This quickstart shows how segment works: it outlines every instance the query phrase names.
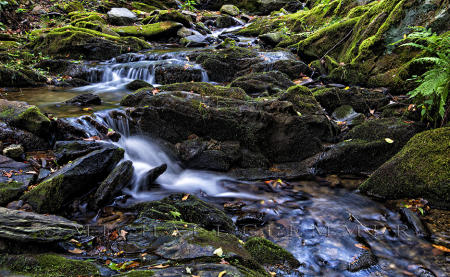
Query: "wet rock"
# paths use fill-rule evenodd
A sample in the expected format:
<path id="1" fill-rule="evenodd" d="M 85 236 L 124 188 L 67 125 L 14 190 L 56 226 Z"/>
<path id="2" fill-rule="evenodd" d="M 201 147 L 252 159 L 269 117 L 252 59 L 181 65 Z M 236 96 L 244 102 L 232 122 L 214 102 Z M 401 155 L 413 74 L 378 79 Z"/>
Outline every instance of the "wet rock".
<path id="1" fill-rule="evenodd" d="M 30 204 L 36 212 L 47 213 L 61 213 L 64 207 L 76 198 L 97 187 L 99 181 L 103 180 L 112 170 L 119 161 L 123 158 L 124 150 L 111 145 L 112 146 L 96 150 L 82 157 L 81 157 L 66 165 L 45 180 L 37 187 L 23 195 L 21 199 Z"/>
<path id="2" fill-rule="evenodd" d="M 77 234 L 83 227 L 76 223 L 61 217 L 55 216 L 42 215 L 28 212 L 13 210 L 1 207 L 0 208 L 0 238 L 8 240 L 24 242 L 52 242 L 65 240 Z"/>
<path id="3" fill-rule="evenodd" d="M 21 69 L 13 69 L 4 67 L 0 65 L 0 87 L 32 87 L 41 86 L 46 84 L 46 78 L 39 73 L 35 72 L 34 70 L 25 68 Z"/>
<path id="4" fill-rule="evenodd" d="M 240 12 L 239 8 L 233 5 L 227 4 L 228 5 L 224 5 L 220 8 L 220 12 L 223 14 L 227 14 L 232 16 L 236 16 L 240 14 Z"/>
<path id="5" fill-rule="evenodd" d="M 180 23 L 184 26 L 188 28 L 192 26 L 192 20 L 190 16 L 184 14 L 177 10 L 156 10 L 148 17 L 147 17 L 143 20 L 142 21 L 143 24 L 162 22 L 168 21 Z"/>
<path id="6" fill-rule="evenodd" d="M 127 90 L 136 91 L 143 88 L 150 88 L 154 87 L 150 84 L 142 80 L 134 80 L 126 85 Z"/>
<path id="7" fill-rule="evenodd" d="M 4 148 L 2 152 L 4 156 L 6 156 L 16 160 L 21 159 L 23 154 L 24 154 L 24 149 L 22 145 L 18 144 L 13 144 Z"/>
<path id="8" fill-rule="evenodd" d="M 100 207 L 105 205 L 112 201 L 113 198 L 119 194 L 122 190 L 124 188 L 130 184 L 133 177 L 134 170 L 133 165 L 131 161 L 124 161 L 115 168 L 101 184 L 97 190 L 94 196 L 95 206 Z"/>
<path id="9" fill-rule="evenodd" d="M 217 51 L 201 52 L 195 56 L 196 62 L 201 65 L 206 70 L 211 81 L 222 82 L 231 82 L 237 75 L 237 73 L 249 68 L 253 65 L 262 61 L 262 58 L 255 52 L 248 49 L 237 47 L 234 47 Z"/>
<path id="10" fill-rule="evenodd" d="M 217 141 L 239 141 L 242 148 L 261 153 L 272 162 L 278 162 L 299 161 L 315 154 L 321 150 L 320 140 L 329 138 L 331 129 L 327 118 L 319 111 L 304 114 L 300 117 L 296 111 L 296 106 L 290 102 L 273 99 L 266 101 L 245 101 L 229 98 L 222 98 L 222 101 L 217 101 L 213 98 L 202 97 L 194 93 L 174 92 L 164 92 L 154 96 L 147 95 L 143 97 L 138 106 L 130 115 L 138 124 L 143 133 L 164 139 L 174 144 L 184 141 L 193 133 L 201 137 L 209 137 Z"/>
<path id="11" fill-rule="evenodd" d="M 332 114 L 332 117 L 337 120 L 342 122 L 346 122 L 347 125 L 350 126 L 356 125 L 364 122 L 365 121 L 365 117 L 364 115 L 360 113 L 356 113 L 352 107 L 348 105 L 338 107 Z"/>
<path id="12" fill-rule="evenodd" d="M 0 206 L 5 206 L 10 202 L 18 199 L 25 191 L 29 185 L 31 185 L 34 180 L 35 176 L 30 172 L 33 170 L 30 165 L 25 163 L 17 162 L 9 158 L 0 155 L 0 171 L 4 174 L 0 174 Z"/>
<path id="13" fill-rule="evenodd" d="M 247 94 L 252 95 L 263 95 L 261 94 L 272 95 L 281 92 L 294 85 L 294 84 L 289 78 L 286 74 L 276 71 L 270 71 L 272 72 L 256 73 L 252 73 L 246 76 L 240 77 L 233 81 L 230 85 L 232 87 L 239 87 L 243 89 Z"/>
<path id="14" fill-rule="evenodd" d="M 296 60 L 294 58 L 286 60 L 267 61 L 250 66 L 251 71 L 256 72 L 261 72 L 278 71 L 287 74 L 291 80 L 300 78 L 302 76 L 310 76 L 312 72 L 308 65 L 301 61 Z"/>
<path id="15" fill-rule="evenodd" d="M 182 44 L 186 47 L 198 47 L 207 46 L 209 43 L 207 39 L 209 37 L 202 35 L 190 35 L 185 37 L 180 40 L 181 44 Z"/>
<path id="16" fill-rule="evenodd" d="M 26 104 L 25 102 L 11 101 L 0 99 L 0 120 L 2 120 L 11 126 L 26 130 L 32 133 L 40 136 L 44 136 L 48 134 L 50 127 L 50 120 L 44 115 L 40 111 L 36 106 Z"/>
<path id="17" fill-rule="evenodd" d="M 400 214 L 402 215 L 403 219 L 414 231 L 416 235 L 423 238 L 429 236 L 429 234 L 427 230 L 422 223 L 421 220 L 416 213 L 405 207 L 400 208 Z"/>
<path id="18" fill-rule="evenodd" d="M 163 91 L 183 91 L 190 92 L 198 94 L 205 96 L 220 97 L 225 97 L 244 100 L 247 96 L 245 91 L 239 88 L 226 87 L 222 86 L 214 85 L 204 82 L 189 82 L 185 83 L 178 83 L 167 85 L 162 86 L 159 88 Z"/>
<path id="19" fill-rule="evenodd" d="M 176 145 L 181 160 L 188 168 L 199 169 L 204 169 L 222 171 L 228 171 L 231 167 L 241 156 L 239 152 L 240 145 L 239 142 L 227 142 L 203 141 L 200 139 L 193 139 L 182 142 Z"/>
<path id="20" fill-rule="evenodd" d="M 163 21 L 165 22 L 161 22 L 150 24 L 138 26 L 132 26 L 118 27 L 111 29 L 115 32 L 122 36 L 132 36 L 141 37 L 147 40 L 156 40 L 176 36 L 178 30 L 184 26 L 180 23 L 168 21 Z"/>
<path id="21" fill-rule="evenodd" d="M 423 130 L 424 126 L 419 123 L 406 123 L 401 120 L 394 118 L 382 119 L 367 121 L 355 127 L 344 137 L 345 141 L 339 143 L 333 146 L 320 157 L 315 167 L 322 173 L 343 173 L 358 174 L 362 173 L 366 174 L 376 169 L 393 156 L 404 146 L 409 139 L 419 132 Z"/>
<path id="22" fill-rule="evenodd" d="M 240 216 L 236 219 L 236 225 L 245 227 L 246 226 L 262 226 L 265 222 L 263 213 L 253 212 L 251 213 L 246 213 Z"/>
<path id="23" fill-rule="evenodd" d="M 234 233 L 236 228 L 232 221 L 224 212 L 213 205 L 199 199 L 195 196 L 191 195 L 185 200 L 181 200 L 186 196 L 183 194 L 174 194 L 163 200 L 162 202 L 170 204 L 177 208 L 177 210 L 181 213 L 181 217 L 184 221 L 194 223 L 199 225 L 204 228 L 208 230 L 220 230 L 221 232 Z"/>
<path id="24" fill-rule="evenodd" d="M 79 106 L 86 106 L 97 105 L 101 105 L 101 101 L 102 102 L 99 96 L 91 93 L 87 93 L 85 94 L 79 95 L 71 99 L 64 102 L 65 104 Z"/>
<path id="25" fill-rule="evenodd" d="M 412 198 L 424 198 L 430 202 L 433 206 L 441 207 L 446 209 L 450 208 L 450 167 L 449 143 L 450 139 L 450 128 L 440 128 L 434 130 L 426 131 L 416 135 L 405 145 L 401 151 L 375 171 L 360 187 L 361 192 L 382 198 L 389 199 Z"/>
<path id="26" fill-rule="evenodd" d="M 347 269 L 351 272 L 357 272 L 361 270 L 369 268 L 375 265 L 379 262 L 378 261 L 377 257 L 370 251 L 364 251 L 361 255 L 356 258 L 355 260 L 348 264 Z"/>
<path id="27" fill-rule="evenodd" d="M 136 14 L 125 8 L 113 8 L 107 13 L 108 17 L 108 22 L 113 25 L 122 26 L 130 25 L 134 23 L 137 19 L 137 18 Z"/>
<path id="28" fill-rule="evenodd" d="M 299 261 L 290 253 L 279 246 L 268 240 L 264 238 L 258 238 L 252 238 L 247 241 L 244 246 L 254 259 L 261 264 L 268 265 L 285 264 L 292 268 L 297 268 L 301 265 Z"/>
<path id="29" fill-rule="evenodd" d="M 378 110 L 389 103 L 389 99 L 380 91 L 357 88 L 352 87 L 348 90 L 336 88 L 322 88 L 314 90 L 313 91 L 314 96 L 321 105 L 330 114 L 336 109 L 340 106 L 347 105 L 351 106 L 356 112 L 365 114 L 369 113 L 371 109 Z"/>
<path id="30" fill-rule="evenodd" d="M 151 187 L 151 186 L 157 179 L 160 176 L 167 170 L 167 164 L 163 164 L 159 166 L 154 168 L 147 172 L 145 177 L 146 183 L 146 187 Z"/>
<path id="31" fill-rule="evenodd" d="M 91 152 L 110 146 L 110 144 L 99 141 L 90 141 L 79 140 L 75 141 L 57 141 L 54 147 L 54 151 L 57 163 L 61 165 L 74 160 Z"/>
<path id="32" fill-rule="evenodd" d="M 240 25 L 240 22 L 238 21 L 233 17 L 228 15 L 224 15 L 217 18 L 216 22 L 216 26 L 219 28 L 228 28 L 233 26 Z"/>
<path id="33" fill-rule="evenodd" d="M 157 66 L 155 69 L 155 82 L 159 84 L 168 84 L 184 82 L 200 82 L 203 80 L 202 69 L 194 67 L 185 68 L 185 66 L 180 64 L 168 64 L 163 66 Z"/>
<path id="34" fill-rule="evenodd" d="M 51 173 L 51 171 L 45 168 L 41 168 L 39 171 L 39 174 L 37 178 L 37 183 L 39 183 L 49 176 Z"/>
<path id="35" fill-rule="evenodd" d="M 274 47 L 278 44 L 284 39 L 286 38 L 286 35 L 282 32 L 274 32 L 270 33 L 267 33 L 259 36 L 258 38 L 262 41 L 264 45 L 268 45 L 269 46 Z"/>

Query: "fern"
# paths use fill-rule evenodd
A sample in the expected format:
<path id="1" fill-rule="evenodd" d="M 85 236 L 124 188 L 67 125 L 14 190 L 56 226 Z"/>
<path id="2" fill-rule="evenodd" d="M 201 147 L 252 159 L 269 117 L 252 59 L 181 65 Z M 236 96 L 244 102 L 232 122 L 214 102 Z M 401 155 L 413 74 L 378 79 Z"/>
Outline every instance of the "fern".
<path id="1" fill-rule="evenodd" d="M 450 87 L 450 36 L 448 32 L 441 35 L 440 36 L 428 29 L 420 27 L 412 27 L 413 32 L 394 44 L 409 41 L 400 45 L 403 46 L 409 46 L 423 50 L 422 56 L 416 59 L 412 62 L 426 65 L 428 70 L 419 77 L 415 76 L 415 80 L 420 84 L 413 91 L 409 92 L 409 96 L 413 98 L 421 109 L 422 120 L 434 122 L 435 126 L 440 120 L 443 126 L 445 123 L 448 111 L 445 109 L 448 101 L 448 94 Z"/>

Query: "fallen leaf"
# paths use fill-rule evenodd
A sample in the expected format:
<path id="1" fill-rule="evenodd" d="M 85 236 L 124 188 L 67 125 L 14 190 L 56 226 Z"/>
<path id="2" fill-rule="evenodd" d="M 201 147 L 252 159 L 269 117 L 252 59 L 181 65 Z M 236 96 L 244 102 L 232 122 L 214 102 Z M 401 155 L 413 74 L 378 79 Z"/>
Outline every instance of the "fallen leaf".
<path id="1" fill-rule="evenodd" d="M 109 239 L 112 240 L 116 240 L 119 236 L 118 232 L 119 231 L 115 230 L 109 235 Z"/>
<path id="2" fill-rule="evenodd" d="M 85 252 L 85 251 L 78 248 L 76 248 L 68 250 L 68 252 L 72 253 L 73 254 L 81 254 Z"/>
<path id="3" fill-rule="evenodd" d="M 182 201 L 185 201 L 189 198 L 190 194 L 187 194 L 183 196 Z"/>
<path id="4" fill-rule="evenodd" d="M 272 276 L 276 276 L 276 273 L 274 272 L 270 272 L 268 273 Z"/>
<path id="5" fill-rule="evenodd" d="M 85 141 L 91 141 L 100 140 L 102 139 L 98 136 L 95 136 L 91 137 L 83 139 Z"/>
<path id="6" fill-rule="evenodd" d="M 185 268 L 187 269 L 185 269 L 187 274 L 191 274 L 192 273 L 192 269 L 188 267 Z"/>
<path id="7" fill-rule="evenodd" d="M 389 138 L 385 138 L 385 141 L 390 144 L 394 143 L 394 140 L 393 140 Z"/>
<path id="8" fill-rule="evenodd" d="M 351 88 L 348 86 L 343 89 L 345 90 L 349 90 Z"/>
<path id="9" fill-rule="evenodd" d="M 223 256 L 223 250 L 220 246 L 220 248 L 217 248 L 213 253 L 213 254 L 218 256 L 221 257 Z"/>
<path id="10" fill-rule="evenodd" d="M 155 95 L 159 93 L 160 92 L 159 89 L 156 88 L 152 90 L 152 94 Z"/>
<path id="11" fill-rule="evenodd" d="M 219 273 L 218 277 L 223 277 L 227 272 L 228 271 L 223 271 Z"/>
<path id="12" fill-rule="evenodd" d="M 86 108 L 81 109 L 84 111 L 92 111 L 92 108 L 88 107 Z"/>
<path id="13" fill-rule="evenodd" d="M 160 264 L 158 265 L 148 267 L 148 269 L 162 269 L 170 267 L 171 266 L 167 264 L 167 265 Z"/>
<path id="14" fill-rule="evenodd" d="M 228 263 L 225 259 L 222 258 L 220 262 L 220 264 L 224 264 L 229 265 L 229 261 Z"/>
<path id="15" fill-rule="evenodd" d="M 174 237 L 178 235 L 180 233 L 176 230 L 174 230 L 172 234 L 173 237 L 174 235 Z"/>
<path id="16" fill-rule="evenodd" d="M 449 253 L 450 251 L 450 249 L 446 247 L 440 245 L 432 244 L 432 246 L 439 250 L 441 250 L 441 251 Z"/>
<path id="17" fill-rule="evenodd" d="M 358 243 L 359 244 L 355 244 L 355 246 L 361 249 L 368 250 L 370 250 L 368 247 L 362 244 Z"/>
<path id="18" fill-rule="evenodd" d="M 126 240 L 126 235 L 129 233 L 127 232 L 128 231 L 122 230 L 120 232 L 120 236 L 125 242 Z"/>

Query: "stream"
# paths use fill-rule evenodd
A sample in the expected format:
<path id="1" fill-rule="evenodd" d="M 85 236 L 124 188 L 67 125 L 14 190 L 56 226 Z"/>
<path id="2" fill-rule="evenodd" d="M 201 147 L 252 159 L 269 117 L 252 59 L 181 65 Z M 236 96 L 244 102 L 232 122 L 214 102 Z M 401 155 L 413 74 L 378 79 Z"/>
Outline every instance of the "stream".
<path id="1" fill-rule="evenodd" d="M 343 179 L 351 188 L 332 187 L 321 184 L 318 180 L 302 180 L 289 183 L 274 180 L 270 182 L 243 182 L 218 173 L 184 169 L 157 141 L 130 132 L 127 119 L 118 120 L 110 117 L 110 110 L 119 108 L 120 99 L 130 92 L 125 87 L 129 82 L 139 79 L 158 87 L 165 76 L 157 71 L 168 67 L 185 68 L 190 71 L 197 81 L 209 82 L 208 75 L 202 67 L 189 60 L 188 55 L 191 51 L 209 51 L 204 49 L 164 49 L 123 55 L 108 61 L 85 64 L 87 79 L 91 85 L 74 89 L 48 88 L 28 89 L 17 92 L 10 92 L 5 95 L 8 100 L 20 100 L 36 105 L 43 111 L 59 117 L 67 117 L 67 121 L 86 132 L 86 137 L 92 137 L 98 133 L 93 125 L 79 116 L 95 112 L 95 120 L 121 134 L 121 138 L 116 144 L 125 149 L 125 160 L 131 160 L 135 169 L 133 185 L 123 190 L 129 197 L 126 201 L 115 205 L 126 206 L 133 203 L 160 199 L 174 192 L 190 193 L 220 206 L 238 206 L 238 209 L 226 209 L 227 213 L 232 216 L 244 236 L 264 236 L 290 251 L 303 264 L 296 273 L 283 276 L 407 276 L 410 271 L 420 276 L 433 276 L 425 268 L 431 270 L 438 276 L 446 276 L 440 268 L 448 258 L 434 255 L 431 243 L 415 235 L 400 218 L 399 214 L 388 209 L 384 205 L 358 193 L 355 188 L 362 180 L 350 176 Z M 102 98 L 103 104 L 87 110 L 80 107 L 67 106 L 60 103 L 85 92 L 93 92 Z M 168 164 L 168 170 L 157 179 L 158 187 L 148 189 L 143 186 L 145 173 L 162 164 Z M 263 53 L 269 60 L 290 59 L 289 53 L 281 52 Z M 367 265 L 377 264 L 367 269 L 360 269 Z M 366 253 L 373 253 L 376 257 Z"/>

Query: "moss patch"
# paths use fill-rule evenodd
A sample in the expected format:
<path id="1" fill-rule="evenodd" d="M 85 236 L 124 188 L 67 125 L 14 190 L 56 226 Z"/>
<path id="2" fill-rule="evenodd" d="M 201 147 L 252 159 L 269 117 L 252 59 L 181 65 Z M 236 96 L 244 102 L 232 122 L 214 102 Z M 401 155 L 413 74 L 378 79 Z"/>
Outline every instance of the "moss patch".
<path id="1" fill-rule="evenodd" d="M 250 239 L 245 243 L 245 247 L 255 260 L 261 264 L 271 265 L 282 264 L 287 263 L 290 267 L 296 268 L 301 265 L 299 261 L 290 253 L 279 246 L 268 240 L 264 238 L 255 237 Z"/>
<path id="2" fill-rule="evenodd" d="M 132 26 L 116 27 L 111 29 L 116 32 L 122 36 L 133 36 L 142 37 L 146 39 L 152 39 L 164 37 L 171 35 L 176 34 L 177 30 L 183 26 L 179 23 L 173 22 L 157 22 L 159 23 L 150 24 L 139 26 Z"/>
<path id="3" fill-rule="evenodd" d="M 225 97 L 243 100 L 247 98 L 245 91 L 239 88 L 231 88 L 220 86 L 215 86 L 211 84 L 202 82 L 189 82 L 185 83 L 178 83 L 162 86 L 160 89 L 164 91 L 186 91 L 195 93 L 199 94 L 203 96 L 214 96 Z"/>

